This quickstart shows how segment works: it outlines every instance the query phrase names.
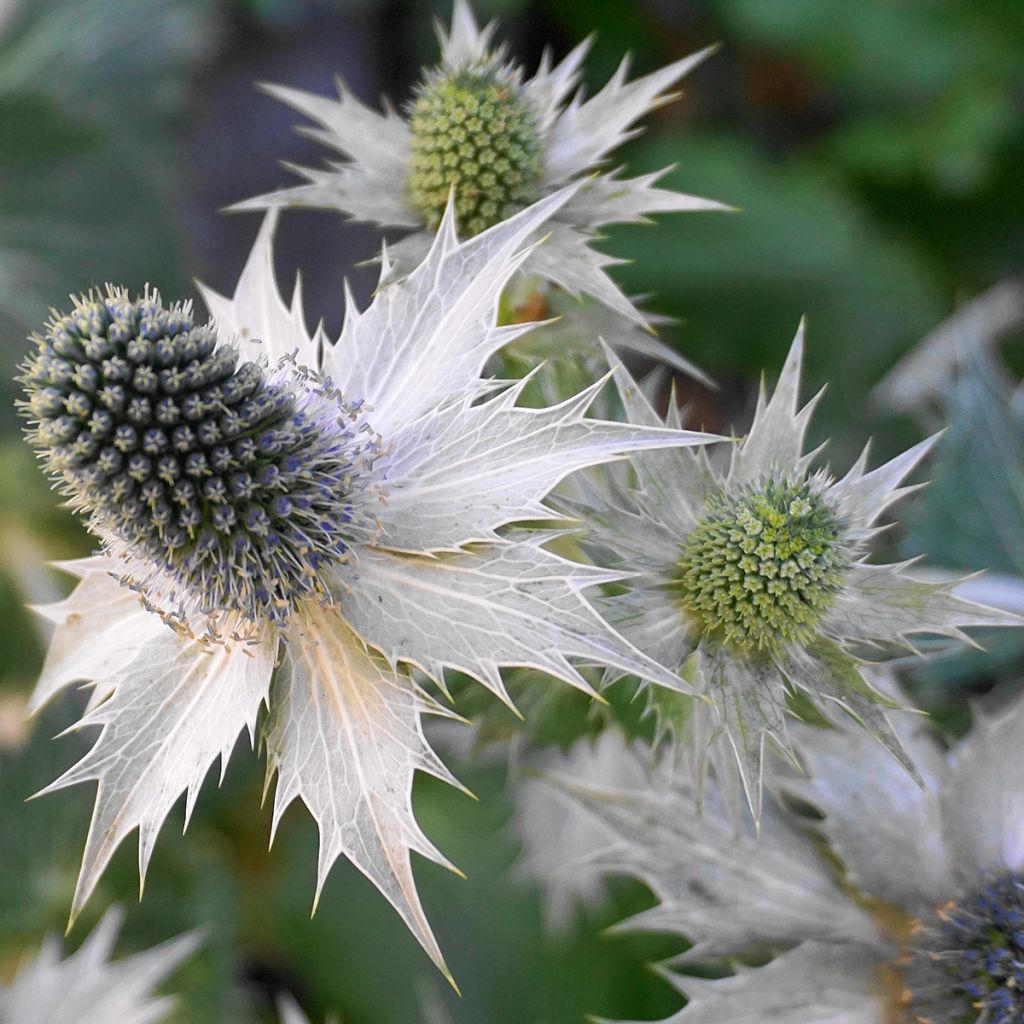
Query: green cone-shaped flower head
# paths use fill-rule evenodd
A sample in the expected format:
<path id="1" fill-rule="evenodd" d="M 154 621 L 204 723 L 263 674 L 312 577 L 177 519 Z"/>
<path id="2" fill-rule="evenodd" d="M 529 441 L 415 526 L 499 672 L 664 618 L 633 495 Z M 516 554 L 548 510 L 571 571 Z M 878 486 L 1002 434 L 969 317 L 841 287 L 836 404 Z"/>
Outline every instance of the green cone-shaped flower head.
<path id="1" fill-rule="evenodd" d="M 424 85 L 412 107 L 409 124 L 411 135 L 411 160 L 408 181 L 408 203 L 422 215 L 429 229 L 437 229 L 445 209 L 453 187 L 459 226 L 467 236 L 477 235 L 538 198 L 542 172 L 541 143 L 536 116 L 515 82 L 496 69 L 463 70 L 434 77 Z"/>
<path id="2" fill-rule="evenodd" d="M 684 608 L 697 622 L 705 634 L 745 651 L 773 651 L 787 641 L 807 641 L 838 593 L 849 561 L 842 542 L 840 523 L 823 494 L 809 481 L 793 481 L 783 478 L 762 481 L 732 494 L 721 491 L 708 498 L 702 517 L 686 541 L 678 566 L 678 580 Z"/>
<path id="3" fill-rule="evenodd" d="M 154 292 L 132 300 L 124 290 L 82 296 L 68 314 L 53 317 L 23 368 L 31 441 L 78 510 L 85 512 L 100 535 L 113 538 L 131 552 L 135 575 L 163 577 L 176 599 L 203 610 L 240 611 L 248 620 L 284 620 L 296 601 L 319 591 L 318 570 L 323 562 L 344 558 L 351 543 L 370 529 L 352 509 L 376 450 L 373 437 L 351 429 L 345 404 L 316 378 L 240 360 L 234 347 L 218 346 L 212 325 L 195 325 L 188 305 L 165 306 Z"/>
<path id="4" fill-rule="evenodd" d="M 333 209 L 355 219 L 408 230 L 408 234 L 388 251 L 396 275 L 408 274 L 424 255 L 439 224 L 450 191 L 455 188 L 458 235 L 475 236 L 516 211 L 574 182 L 586 184 L 550 221 L 548 241 L 525 261 L 524 275 L 558 286 L 574 297 L 585 294 L 640 327 L 648 321 L 606 272 L 613 259 L 590 248 L 604 225 L 645 220 L 651 213 L 723 208 L 719 204 L 656 186 L 664 171 L 629 177 L 607 167 L 614 152 L 635 134 L 637 122 L 664 103 L 675 85 L 713 51 L 709 48 L 631 81 L 626 57 L 609 81 L 587 98 L 579 87 L 590 39 L 578 44 L 557 63 L 544 53 L 534 74 L 528 74 L 495 38 L 497 25 L 479 26 L 467 0 L 454 0 L 450 24 L 438 27 L 440 53 L 438 62 L 419 79 L 419 88 L 405 111 L 372 109 L 339 82 L 336 100 L 284 85 L 264 86 L 267 92 L 317 123 L 316 138 L 345 159 L 332 159 L 326 167 L 293 167 L 305 181 L 240 203 L 234 209 L 264 209 L 282 206 Z M 618 341 L 623 332 L 618 326 L 601 333 Z"/>

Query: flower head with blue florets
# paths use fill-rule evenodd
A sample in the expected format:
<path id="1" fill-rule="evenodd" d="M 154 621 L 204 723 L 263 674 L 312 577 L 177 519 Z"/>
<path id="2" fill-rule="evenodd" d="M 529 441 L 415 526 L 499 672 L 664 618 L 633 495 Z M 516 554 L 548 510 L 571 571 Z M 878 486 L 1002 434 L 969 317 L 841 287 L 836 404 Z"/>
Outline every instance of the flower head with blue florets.
<path id="1" fill-rule="evenodd" d="M 371 541 L 376 531 L 371 467 L 380 453 L 380 440 L 331 383 L 292 363 L 273 368 L 252 360 L 240 363 L 238 350 L 218 343 L 213 325 L 196 325 L 187 303 L 164 307 L 158 294 L 148 292 L 133 301 L 124 290 L 110 288 L 78 298 L 70 312 L 53 318 L 24 367 L 22 379 L 29 396 L 26 408 L 34 423 L 28 435 L 47 468 L 95 532 L 109 537 L 136 575 L 140 594 L 157 593 L 169 616 L 185 624 L 196 614 L 236 614 L 248 621 L 285 623 L 298 602 L 327 591 L 318 571 L 327 563 L 343 560 L 354 545 Z"/>
<path id="2" fill-rule="evenodd" d="M 902 744 L 921 771 L 916 783 L 865 730 L 795 726 L 807 778 L 780 771 L 758 835 L 749 820 L 738 828 L 714 779 L 701 802 L 688 774 L 666 760 L 653 768 L 618 740 L 616 754 L 608 748 L 605 769 L 631 781 L 616 789 L 579 775 L 556 781 L 554 790 L 572 809 L 562 817 L 583 817 L 594 836 L 585 863 L 561 865 L 573 885 L 581 867 L 592 877 L 609 872 L 635 875 L 652 889 L 658 904 L 619 927 L 676 933 L 692 944 L 662 972 L 689 1002 L 664 1024 L 715 1024 L 722 1021 L 816 1023 L 881 1022 L 888 1024 L 1019 1024 L 1024 1018 L 1024 760 L 1024 704 L 1019 700 L 995 714 L 982 714 L 964 740 L 945 750 L 921 719 L 901 718 L 894 723 Z M 737 973 L 710 981 L 698 968 L 733 966 Z M 531 840 L 540 853 L 551 842 L 534 831 Z M 751 956 L 762 966 L 736 966 Z"/>
<path id="3" fill-rule="evenodd" d="M 82 725 L 102 729 L 92 750 L 51 787 L 97 781 L 97 800 L 72 913 L 78 914 L 119 843 L 138 826 L 143 874 L 162 823 L 182 790 L 190 816 L 204 776 L 219 756 L 224 767 L 241 729 L 260 730 L 276 788 L 274 829 L 291 800 L 302 798 L 321 826 L 318 893 L 336 857 L 345 854 L 383 891 L 439 966 L 443 960 L 417 900 L 410 851 L 447 864 L 414 822 L 409 793 L 417 769 L 455 782 L 423 738 L 420 714 L 442 708 L 412 680 L 412 665 L 442 686 L 447 667 L 473 675 L 506 701 L 501 667 L 527 664 L 589 691 L 576 663 L 607 664 L 686 690 L 686 685 L 604 625 L 581 592 L 619 575 L 558 557 L 545 546 L 553 534 L 516 525 L 557 516 L 542 499 L 568 473 L 643 449 L 711 441 L 710 435 L 600 421 L 585 416 L 600 384 L 556 406 L 529 409 L 516 404 L 527 381 L 510 386 L 480 377 L 489 356 L 529 327 L 495 327 L 500 289 L 531 251 L 529 241 L 572 192 L 552 197 L 461 243 L 450 206 L 427 257 L 410 276 L 383 287 L 363 313 L 351 301 L 338 343 L 306 331 L 298 292 L 288 308 L 274 283 L 271 245 L 275 216 L 269 215 L 232 299 L 202 291 L 215 321 L 199 324 L 188 305 L 167 305 L 152 291 L 135 298 L 116 288 L 79 297 L 38 336 L 23 371 L 30 442 L 102 545 L 95 557 L 66 565 L 82 579 L 67 601 L 40 610 L 57 628 L 33 701 L 37 707 L 74 681 L 94 686 Z"/>

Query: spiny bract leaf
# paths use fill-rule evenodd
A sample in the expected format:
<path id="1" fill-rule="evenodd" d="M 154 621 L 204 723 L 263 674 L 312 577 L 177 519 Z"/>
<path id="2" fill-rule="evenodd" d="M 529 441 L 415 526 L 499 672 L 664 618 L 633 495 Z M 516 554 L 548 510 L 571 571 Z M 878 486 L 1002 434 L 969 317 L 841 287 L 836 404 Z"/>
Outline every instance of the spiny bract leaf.
<path id="1" fill-rule="evenodd" d="M 150 950 L 110 963 L 122 916 L 118 911 L 109 911 L 77 953 L 61 960 L 59 943 L 53 937 L 47 940 L 36 959 L 22 968 L 8 987 L 0 987 L 0 1020 L 7 1024 L 158 1024 L 168 1018 L 174 1000 L 154 995 L 154 989 L 194 952 L 198 944 L 198 936 L 186 935 Z"/>
<path id="2" fill-rule="evenodd" d="M 337 856 L 346 855 L 387 897 L 439 968 L 450 978 L 416 892 L 410 858 L 411 850 L 444 866 L 451 866 L 422 833 L 412 816 L 411 793 L 414 773 L 420 769 L 454 785 L 458 784 L 425 742 L 419 714 L 436 709 L 405 674 L 395 673 L 366 650 L 336 611 L 310 603 L 296 625 L 305 635 L 288 643 L 272 692 L 272 712 L 265 731 L 269 774 L 279 776 L 274 805 L 274 829 L 290 802 L 300 797 L 321 828 L 316 899 Z"/>

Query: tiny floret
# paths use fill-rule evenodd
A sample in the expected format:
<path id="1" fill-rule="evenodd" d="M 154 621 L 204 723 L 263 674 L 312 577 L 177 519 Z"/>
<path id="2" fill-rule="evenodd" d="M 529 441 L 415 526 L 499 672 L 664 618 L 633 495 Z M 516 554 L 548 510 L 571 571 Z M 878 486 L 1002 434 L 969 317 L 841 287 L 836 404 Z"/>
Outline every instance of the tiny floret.
<path id="1" fill-rule="evenodd" d="M 1009 872 L 993 876 L 979 891 L 941 906 L 930 919 L 920 922 L 913 932 L 912 952 L 903 973 L 912 1021 L 940 1021 L 952 1024 L 971 1024 L 979 1020 L 1010 1024 L 1024 1020 L 1024 874 Z"/>
<path id="2" fill-rule="evenodd" d="M 678 565 L 678 583 L 684 608 L 706 635 L 745 651 L 776 651 L 783 642 L 808 640 L 840 589 L 849 560 L 843 545 L 838 517 L 822 493 L 808 481 L 792 481 L 783 477 L 747 487 L 736 494 L 716 493 L 707 500 L 703 515 L 686 541 Z"/>
<path id="3" fill-rule="evenodd" d="M 325 561 L 344 558 L 354 540 L 372 529 L 354 506 L 377 449 L 374 437 L 353 427 L 354 414 L 327 383 L 308 373 L 239 361 L 236 349 L 218 345 L 212 325 L 195 325 L 188 305 L 164 306 L 155 291 L 132 300 L 124 289 L 82 296 L 67 315 L 54 315 L 23 368 L 30 440 L 75 507 L 87 515 L 95 532 L 123 546 L 132 576 L 156 606 L 156 579 L 177 607 L 161 606 L 168 616 L 186 618 L 186 611 L 241 613 L 248 621 L 285 620 L 297 601 L 323 591 L 317 572 Z"/>
<path id="4" fill-rule="evenodd" d="M 468 237 L 478 234 L 538 199 L 542 168 L 537 116 L 513 82 L 506 81 L 498 71 L 486 66 L 479 70 L 467 70 L 435 76 L 423 86 L 410 111 L 411 155 L 408 188 L 409 204 L 422 215 L 427 228 L 434 230 L 439 226 L 452 189 L 459 225 Z"/>

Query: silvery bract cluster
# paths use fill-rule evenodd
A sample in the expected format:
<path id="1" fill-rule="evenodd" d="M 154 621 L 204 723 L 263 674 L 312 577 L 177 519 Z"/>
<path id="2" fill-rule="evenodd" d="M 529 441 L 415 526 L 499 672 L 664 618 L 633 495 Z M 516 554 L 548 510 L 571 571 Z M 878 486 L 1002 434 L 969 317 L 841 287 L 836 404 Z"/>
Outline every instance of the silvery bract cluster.
<path id="1" fill-rule="evenodd" d="M 436 965 L 449 974 L 416 892 L 411 854 L 451 867 L 414 818 L 411 787 L 418 771 L 459 786 L 424 734 L 423 715 L 451 716 L 446 672 L 466 674 L 511 706 L 503 670 L 521 667 L 537 687 L 556 678 L 601 701 L 600 688 L 631 678 L 658 719 L 654 742 L 623 744 L 606 710 L 606 733 L 575 764 L 592 778 L 559 791 L 594 816 L 588 828 L 536 784 L 526 788 L 519 815 L 531 872 L 551 883 L 562 863 L 583 864 L 564 893 L 600 898 L 602 872 L 629 871 L 649 883 L 660 904 L 633 924 L 677 932 L 694 945 L 679 963 L 772 954 L 770 962 L 716 981 L 670 975 L 692 1002 L 672 1020 L 860 1024 L 1021 1024 L 1024 1010 L 1024 707 L 983 719 L 948 756 L 916 724 L 872 663 L 913 654 L 916 634 L 965 640 L 964 628 L 1020 621 L 968 601 L 910 564 L 871 560 L 881 522 L 935 438 L 869 470 L 866 451 L 846 474 L 833 477 L 804 443 L 815 401 L 799 404 L 802 326 L 771 395 L 763 386 L 748 433 L 734 439 L 686 429 L 673 392 L 666 413 L 611 353 L 615 345 L 660 354 L 628 338 L 644 319 L 604 272 L 612 260 L 590 248 L 601 225 L 714 205 L 599 166 L 704 52 L 629 83 L 625 66 L 589 101 L 576 91 L 587 43 L 527 79 L 458 0 L 438 68 L 426 74 L 405 117 L 371 111 L 342 88 L 338 102 L 275 86 L 272 92 L 325 126 L 315 135 L 349 158 L 325 171 L 302 170 L 310 183 L 242 205 L 270 208 L 231 298 L 202 288 L 209 323 L 186 304 L 110 286 L 76 297 L 33 338 L 21 372 L 28 443 L 99 544 L 94 556 L 60 564 L 79 581 L 67 599 L 38 609 L 55 627 L 31 710 L 81 681 L 91 688 L 77 728 L 94 730 L 94 746 L 46 791 L 95 781 L 97 795 L 71 911 L 73 923 L 122 841 L 138 828 L 140 874 L 144 879 L 161 826 L 183 793 L 186 825 L 212 765 L 222 773 L 241 733 L 266 751 L 273 833 L 296 798 L 318 822 L 320 840 L 314 907 L 333 863 L 344 855 L 383 892 Z M 383 255 L 374 301 L 361 312 L 350 297 L 338 340 L 307 328 L 299 286 L 286 304 L 275 283 L 272 244 L 280 206 L 319 205 L 414 232 Z M 110 965 L 116 920 L 110 916 L 78 953 L 61 963 L 52 945 L 0 995 L 5 1021 L 160 1021 L 167 1005 L 150 991 L 194 946 L 192 938 Z M 592 316 L 567 317 L 555 336 L 611 363 L 611 372 L 578 392 L 542 366 L 517 381 L 488 377 L 487 362 L 538 324 L 509 322 L 508 283 L 529 276 L 565 290 L 605 304 L 625 326 L 604 338 Z M 549 918 L 564 918 L 568 897 L 551 896 Z M 587 414 L 599 399 L 620 421 Z M 300 1024 L 298 1007 L 282 1005 L 286 1024 Z"/>
<path id="2" fill-rule="evenodd" d="M 749 825 L 738 832 L 717 787 L 710 785 L 701 815 L 690 777 L 663 766 L 647 774 L 647 786 L 611 789 L 583 781 L 562 783 L 566 796 L 604 830 L 590 852 L 589 870 L 636 875 L 652 889 L 658 904 L 620 927 L 678 933 L 693 945 L 660 971 L 690 1000 L 671 1024 L 786 1021 L 790 1024 L 1017 1024 L 1024 1014 L 1024 759 L 1024 703 L 1018 701 L 998 714 L 979 718 L 963 741 L 945 751 L 923 724 L 901 720 L 901 738 L 922 779 L 915 782 L 866 732 L 799 727 L 798 739 L 810 777 L 780 777 L 778 798 L 768 801 L 759 837 Z M 736 964 L 735 974 L 715 980 L 696 976 L 693 968 L 722 960 Z M 637 771 L 635 754 L 620 743 L 617 754 Z M 820 820 L 794 810 L 793 797 L 815 810 Z"/>
<path id="3" fill-rule="evenodd" d="M 48 937 L 38 955 L 20 968 L 8 987 L 0 987 L 0 1019 L 9 1024 L 159 1024 L 169 1019 L 175 999 L 155 994 L 157 989 L 199 947 L 198 935 L 186 935 L 146 951 L 114 961 L 110 959 L 120 929 L 122 914 L 110 909 L 78 950 L 62 960 L 59 941 Z M 292 998 L 283 996 L 279 1002 L 281 1024 L 308 1024 L 308 1020 Z"/>
<path id="4" fill-rule="evenodd" d="M 405 118 L 388 107 L 382 114 L 364 105 L 339 82 L 337 101 L 285 86 L 265 86 L 268 92 L 323 126 L 306 132 L 347 158 L 324 170 L 294 167 L 309 182 L 237 205 L 238 210 L 283 205 L 335 208 L 355 219 L 414 230 L 391 253 L 400 266 L 414 266 L 426 250 L 445 209 L 449 192 L 454 194 L 460 230 L 473 235 L 540 198 L 582 179 L 582 186 L 543 228 L 548 237 L 526 262 L 524 272 L 578 295 L 591 295 L 628 319 L 644 323 L 643 317 L 604 270 L 618 261 L 590 247 L 599 229 L 608 224 L 641 221 L 658 212 L 723 209 L 719 203 L 659 188 L 655 183 L 665 172 L 632 178 L 600 170 L 614 150 L 635 134 L 634 123 L 668 99 L 664 94 L 711 53 L 708 49 L 630 82 L 625 59 L 611 80 L 589 100 L 577 88 L 590 41 L 583 42 L 555 66 L 547 55 L 532 78 L 507 59 L 502 48 L 492 49 L 493 24 L 480 30 L 466 1 L 456 0 L 450 31 L 438 30 L 442 50 L 439 65 L 425 74 Z"/>
<path id="5" fill-rule="evenodd" d="M 605 602 L 610 620 L 639 648 L 692 683 L 707 700 L 692 704 L 686 724 L 698 790 L 710 758 L 726 791 L 737 774 L 754 819 L 760 817 L 763 767 L 767 744 L 794 758 L 786 723 L 793 693 L 804 695 L 828 718 L 844 712 L 869 730 L 911 772 L 915 771 L 884 711 L 900 705 L 875 690 L 861 672 L 861 654 L 893 645 L 907 647 L 912 634 L 931 633 L 963 638 L 961 627 L 1010 623 L 1014 618 L 954 596 L 953 585 L 916 579 L 908 564 L 877 565 L 866 560 L 882 514 L 911 489 L 900 485 L 935 442 L 929 439 L 872 471 L 867 471 L 867 449 L 841 479 L 811 468 L 817 452 L 805 453 L 805 435 L 816 399 L 801 407 L 798 399 L 803 342 L 802 324 L 770 399 L 762 388 L 750 431 L 718 461 L 704 449 L 637 456 L 626 472 L 608 471 L 602 488 L 588 492 L 590 505 L 569 504 L 590 527 L 585 544 L 595 556 L 634 571 L 626 593 Z M 665 425 L 624 368 L 616 369 L 621 400 L 631 422 L 652 427 Z M 674 409 L 667 423 L 679 422 Z"/>
<path id="6" fill-rule="evenodd" d="M 405 669 L 415 665 L 442 687 L 446 667 L 469 673 L 507 701 L 499 668 L 527 664 L 589 691 L 573 660 L 613 667 L 673 688 L 685 684 L 607 627 L 581 593 L 620 574 L 566 560 L 545 547 L 552 533 L 507 528 L 519 522 L 556 517 L 541 500 L 568 473 L 643 449 L 708 441 L 708 434 L 590 420 L 584 415 L 601 384 L 548 409 L 517 408 L 523 384 L 505 385 L 479 376 L 488 356 L 531 326 L 495 327 L 498 293 L 530 251 L 525 241 L 572 193 L 558 194 L 460 244 L 450 209 L 426 258 L 413 274 L 383 289 L 362 314 L 351 304 L 338 342 L 306 333 L 298 292 L 289 308 L 277 293 L 272 267 L 273 214 L 267 219 L 232 299 L 203 290 L 216 325 L 197 326 L 187 305 L 164 307 L 153 293 L 134 300 L 118 289 L 82 297 L 68 314 L 55 316 L 24 367 L 31 442 L 103 546 L 98 556 L 63 566 L 82 580 L 67 601 L 42 610 L 58 627 L 32 703 L 36 707 L 83 677 L 94 684 L 83 724 L 103 727 L 94 749 L 49 788 L 97 780 L 98 794 L 72 914 L 82 907 L 119 843 L 137 827 L 143 876 L 165 816 L 184 790 L 188 820 L 209 767 L 220 757 L 223 770 L 241 729 L 253 734 L 263 705 L 271 711 L 261 731 L 271 777 L 277 775 L 273 828 L 294 798 L 303 800 L 321 827 L 317 895 L 338 855 L 348 856 L 387 896 L 438 964 L 444 965 L 416 895 L 409 853 L 448 863 L 416 826 L 409 799 L 417 769 L 457 784 L 424 740 L 420 714 L 442 711 Z"/>
<path id="7" fill-rule="evenodd" d="M 166 1020 L 173 1006 L 173 999 L 156 995 L 155 991 L 195 950 L 198 944 L 197 936 L 187 935 L 147 951 L 115 961 L 110 960 L 121 924 L 121 913 L 110 910 L 75 954 L 62 959 L 59 941 L 52 937 L 47 939 L 38 955 L 20 968 L 10 984 L 0 988 L 0 1020 L 14 1024 L 156 1024 Z"/>

